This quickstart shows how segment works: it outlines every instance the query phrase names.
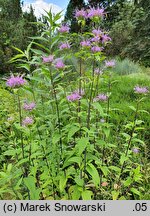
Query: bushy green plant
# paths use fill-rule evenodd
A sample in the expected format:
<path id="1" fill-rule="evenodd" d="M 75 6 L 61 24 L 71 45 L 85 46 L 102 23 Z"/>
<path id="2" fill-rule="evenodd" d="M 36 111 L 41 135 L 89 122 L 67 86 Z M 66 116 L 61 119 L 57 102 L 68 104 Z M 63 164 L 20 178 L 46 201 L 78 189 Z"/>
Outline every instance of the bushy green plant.
<path id="1" fill-rule="evenodd" d="M 142 72 L 141 68 L 138 63 L 134 63 L 134 62 L 127 58 L 126 58 L 122 60 L 117 59 L 116 62 L 115 68 L 115 72 L 120 75 L 126 75 L 134 73 L 138 73 Z"/>

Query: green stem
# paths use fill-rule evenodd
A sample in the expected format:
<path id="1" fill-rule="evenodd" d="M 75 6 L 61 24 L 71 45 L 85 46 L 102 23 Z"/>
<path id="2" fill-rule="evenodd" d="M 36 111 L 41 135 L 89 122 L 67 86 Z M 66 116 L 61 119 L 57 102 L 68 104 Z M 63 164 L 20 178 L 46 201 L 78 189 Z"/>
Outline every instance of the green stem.
<path id="1" fill-rule="evenodd" d="M 62 153 L 63 153 L 62 149 L 62 145 L 61 130 L 61 125 L 60 116 L 58 102 L 56 91 L 55 85 L 53 79 L 51 69 L 50 70 L 50 77 L 53 91 L 53 95 L 55 100 L 56 108 L 57 116 L 58 126 L 60 137 L 60 156 L 62 159 Z"/>

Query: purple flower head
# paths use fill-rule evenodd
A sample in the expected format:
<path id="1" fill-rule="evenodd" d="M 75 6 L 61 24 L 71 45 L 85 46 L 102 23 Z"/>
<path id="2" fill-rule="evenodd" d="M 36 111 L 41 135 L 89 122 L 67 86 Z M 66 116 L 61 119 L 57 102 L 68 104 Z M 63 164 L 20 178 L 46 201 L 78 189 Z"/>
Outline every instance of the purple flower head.
<path id="1" fill-rule="evenodd" d="M 29 103 L 25 102 L 23 106 L 23 109 L 28 111 L 32 111 L 35 107 L 37 105 L 33 102 Z"/>
<path id="2" fill-rule="evenodd" d="M 60 50 L 66 49 L 70 49 L 70 45 L 67 43 L 62 43 L 59 47 Z"/>
<path id="3" fill-rule="evenodd" d="M 67 25 L 62 25 L 59 29 L 58 31 L 61 33 L 68 33 L 70 29 Z"/>
<path id="4" fill-rule="evenodd" d="M 87 14 L 88 18 L 92 18 L 91 19 L 95 17 L 103 17 L 104 15 L 104 9 L 98 7 L 96 8 L 90 8 L 88 11 L 88 16 Z"/>
<path id="5" fill-rule="evenodd" d="M 23 78 L 23 76 L 19 76 L 19 75 L 15 77 L 15 76 L 12 75 L 11 77 L 7 79 L 6 85 L 12 88 L 20 87 L 24 85 L 26 82 Z"/>
<path id="6" fill-rule="evenodd" d="M 144 87 L 136 86 L 134 88 L 135 93 L 144 94 L 148 93 L 150 91 L 146 88 L 148 87 Z"/>
<path id="7" fill-rule="evenodd" d="M 90 47 L 91 44 L 89 40 L 84 40 L 86 41 L 81 41 L 80 44 L 82 47 Z"/>
<path id="8" fill-rule="evenodd" d="M 98 29 L 95 29 L 91 32 L 96 36 L 101 36 L 103 34 L 102 30 Z"/>
<path id="9" fill-rule="evenodd" d="M 78 19 L 86 19 L 87 17 L 87 13 L 84 9 L 78 10 L 78 8 L 75 12 L 75 17 Z"/>
<path id="10" fill-rule="evenodd" d="M 139 153 L 139 149 L 137 148 L 133 148 L 132 151 L 133 153 L 138 154 Z"/>
<path id="11" fill-rule="evenodd" d="M 91 49 L 92 52 L 94 53 L 101 52 L 103 49 L 103 47 L 95 46 L 94 45 Z"/>
<path id="12" fill-rule="evenodd" d="M 103 34 L 101 35 L 102 43 L 107 43 L 105 42 L 111 41 L 111 39 L 107 34 Z"/>
<path id="13" fill-rule="evenodd" d="M 58 69 L 62 69 L 66 66 L 65 65 L 62 60 L 63 59 L 56 59 L 55 67 Z"/>
<path id="14" fill-rule="evenodd" d="M 100 41 L 100 37 L 98 36 L 96 36 L 92 38 L 91 41 L 92 42 L 99 42 Z"/>
<path id="15" fill-rule="evenodd" d="M 67 100 L 70 101 L 76 101 L 81 99 L 81 97 L 78 92 L 73 92 L 72 94 L 67 96 Z"/>
<path id="16" fill-rule="evenodd" d="M 102 70 L 101 70 L 98 68 L 97 67 L 94 71 L 94 73 L 98 75 L 102 75 L 103 74 Z"/>
<path id="17" fill-rule="evenodd" d="M 43 62 L 44 63 L 49 63 L 53 62 L 54 58 L 54 56 L 52 55 L 48 55 L 50 56 L 45 57 L 47 56 L 42 56 Z"/>
<path id="18" fill-rule="evenodd" d="M 25 117 L 27 118 L 23 119 L 22 123 L 22 127 L 23 125 L 24 127 L 32 125 L 34 121 L 32 117 Z"/>
<path id="19" fill-rule="evenodd" d="M 94 102 L 101 101 L 107 101 L 108 97 L 106 94 L 100 94 L 93 99 Z"/>
<path id="20" fill-rule="evenodd" d="M 107 67 L 111 68 L 115 66 L 115 61 L 113 60 L 109 60 L 111 61 L 105 61 L 105 67 Z"/>

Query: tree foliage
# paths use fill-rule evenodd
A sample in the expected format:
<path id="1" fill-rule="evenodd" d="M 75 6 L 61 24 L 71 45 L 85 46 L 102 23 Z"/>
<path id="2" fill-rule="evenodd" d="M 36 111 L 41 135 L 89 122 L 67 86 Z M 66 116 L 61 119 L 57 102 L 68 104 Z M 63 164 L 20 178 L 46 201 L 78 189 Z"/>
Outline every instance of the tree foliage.
<path id="1" fill-rule="evenodd" d="M 29 12 L 25 12 L 25 13 L 22 12 L 21 1 L 19 0 L 0 0 L 0 30 L 1 34 L 0 41 L 0 74 L 7 73 L 15 70 L 15 67 L 9 64 L 8 63 L 8 62 L 13 55 L 14 55 L 15 51 L 13 48 L 13 46 L 17 47 L 21 49 L 24 49 L 28 43 L 28 38 L 37 32 L 37 27 L 36 27 L 30 23 L 32 22 L 36 22 L 36 18 L 34 14 L 33 8 L 31 7 Z"/>

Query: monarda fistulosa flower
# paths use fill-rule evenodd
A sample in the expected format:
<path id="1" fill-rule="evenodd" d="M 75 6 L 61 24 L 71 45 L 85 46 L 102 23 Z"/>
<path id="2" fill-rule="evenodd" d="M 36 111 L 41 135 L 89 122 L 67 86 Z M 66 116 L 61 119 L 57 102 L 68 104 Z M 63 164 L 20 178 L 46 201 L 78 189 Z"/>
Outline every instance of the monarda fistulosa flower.
<path id="1" fill-rule="evenodd" d="M 94 73 L 97 75 L 102 75 L 103 73 L 103 71 L 99 68 L 95 68 Z"/>
<path id="2" fill-rule="evenodd" d="M 67 96 L 67 100 L 71 102 L 72 101 L 77 101 L 81 99 L 81 95 L 76 91 L 71 94 Z"/>
<path id="3" fill-rule="evenodd" d="M 63 63 L 62 59 L 56 59 L 55 66 L 55 68 L 60 69 L 64 69 L 65 68 L 65 64 Z"/>
<path id="4" fill-rule="evenodd" d="M 42 56 L 43 63 L 52 63 L 54 59 L 54 55 L 51 55 L 47 56 Z"/>
<path id="5" fill-rule="evenodd" d="M 22 76 L 18 76 L 20 75 L 16 76 L 12 75 L 11 77 L 7 79 L 6 85 L 12 88 L 17 88 L 23 86 L 26 82 L 26 80 L 22 78 L 24 77 Z"/>
<path id="6" fill-rule="evenodd" d="M 71 47 L 69 43 L 62 43 L 61 45 L 60 43 L 59 49 L 62 50 L 66 49 L 70 49 L 70 47 Z"/>
<path id="7" fill-rule="evenodd" d="M 86 19 L 87 17 L 87 11 L 83 9 L 79 10 L 77 9 L 75 12 L 75 18 L 79 20 Z"/>
<path id="8" fill-rule="evenodd" d="M 150 91 L 146 88 L 148 87 L 144 87 L 136 86 L 134 88 L 135 93 L 141 94 L 145 94 L 149 92 Z"/>
<path id="9" fill-rule="evenodd" d="M 92 7 L 94 8 L 91 7 L 88 11 L 87 17 L 91 19 L 96 18 L 100 18 L 98 17 L 102 18 L 104 15 L 104 9 L 98 7 L 96 8 Z"/>
<path id="10" fill-rule="evenodd" d="M 111 60 L 109 61 L 105 61 L 105 67 L 107 68 L 111 68 L 115 66 L 115 60 Z"/>
<path id="11" fill-rule="evenodd" d="M 35 122 L 34 121 L 32 117 L 27 117 L 25 118 L 24 118 L 22 122 L 22 126 L 26 127 L 31 125 Z"/>
<path id="12" fill-rule="evenodd" d="M 97 95 L 93 100 L 93 102 L 102 101 L 107 101 L 108 97 L 107 95 L 102 93 L 102 94 Z"/>
<path id="13" fill-rule="evenodd" d="M 97 46 L 93 46 L 92 48 L 91 46 L 91 51 L 94 53 L 100 52 L 105 48 Z"/>
<path id="14" fill-rule="evenodd" d="M 136 154 L 140 153 L 139 152 L 139 149 L 137 148 L 132 148 L 132 152 Z"/>
<path id="15" fill-rule="evenodd" d="M 82 47 L 90 47 L 91 46 L 91 42 L 88 40 L 83 40 L 85 41 L 81 41 L 80 44 Z"/>
<path id="16" fill-rule="evenodd" d="M 35 108 L 36 104 L 33 102 L 29 103 L 25 102 L 23 106 L 23 109 L 27 111 L 31 111 Z"/>
<path id="17" fill-rule="evenodd" d="M 57 30 L 61 33 L 68 33 L 70 29 L 70 27 L 66 25 L 63 25 Z"/>

